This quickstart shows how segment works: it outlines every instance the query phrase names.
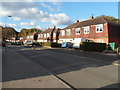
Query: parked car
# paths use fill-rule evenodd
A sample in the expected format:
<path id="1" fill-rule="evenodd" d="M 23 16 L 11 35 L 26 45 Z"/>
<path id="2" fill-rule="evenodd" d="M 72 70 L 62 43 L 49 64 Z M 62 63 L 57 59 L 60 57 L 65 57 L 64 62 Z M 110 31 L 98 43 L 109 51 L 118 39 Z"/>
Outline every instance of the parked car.
<path id="1" fill-rule="evenodd" d="M 16 45 L 22 45 L 24 43 L 20 42 L 16 42 Z"/>
<path id="2" fill-rule="evenodd" d="M 5 47 L 6 45 L 5 41 L 0 41 L 0 46 L 1 46 Z"/>
<path id="3" fill-rule="evenodd" d="M 66 42 L 62 43 L 61 47 L 64 48 L 72 48 L 73 46 L 74 45 L 70 42 Z"/>
<path id="4" fill-rule="evenodd" d="M 33 45 L 33 41 L 31 40 L 26 40 L 24 43 L 24 45 Z"/>

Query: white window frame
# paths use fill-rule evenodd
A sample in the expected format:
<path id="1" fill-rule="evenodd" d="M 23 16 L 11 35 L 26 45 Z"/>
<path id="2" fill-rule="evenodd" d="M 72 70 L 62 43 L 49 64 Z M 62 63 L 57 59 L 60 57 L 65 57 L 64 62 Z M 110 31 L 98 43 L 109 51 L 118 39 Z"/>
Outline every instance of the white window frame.
<path id="1" fill-rule="evenodd" d="M 53 36 L 54 37 L 56 37 L 56 33 L 54 31 Z"/>
<path id="2" fill-rule="evenodd" d="M 96 33 L 104 32 L 103 31 L 103 24 L 100 24 L 96 25 Z M 101 30 L 102 28 L 102 32 Z"/>
<path id="3" fill-rule="evenodd" d="M 31 35 L 30 38 L 33 38 L 35 36 Z"/>
<path id="4" fill-rule="evenodd" d="M 50 35 L 51 34 L 47 33 L 47 37 L 50 37 Z"/>
<path id="5" fill-rule="evenodd" d="M 41 34 L 38 34 L 38 38 L 42 37 L 41 36 Z"/>
<path id="6" fill-rule="evenodd" d="M 66 31 L 66 35 L 70 35 L 71 33 L 71 29 L 67 29 Z"/>
<path id="7" fill-rule="evenodd" d="M 86 26 L 85 28 L 84 26 L 84 34 L 89 34 L 90 32 L 90 26 Z"/>
<path id="8" fill-rule="evenodd" d="M 65 36 L 65 30 L 61 30 L 61 36 Z"/>
<path id="9" fill-rule="evenodd" d="M 39 35 L 42 37 L 40 38 L 43 38 L 43 34 Z"/>
<path id="10" fill-rule="evenodd" d="M 46 37 L 46 34 L 44 34 L 44 37 Z"/>
<path id="11" fill-rule="evenodd" d="M 80 34 L 81 32 L 81 28 L 76 28 L 75 32 L 77 35 Z M 79 33 L 78 32 L 79 29 Z"/>

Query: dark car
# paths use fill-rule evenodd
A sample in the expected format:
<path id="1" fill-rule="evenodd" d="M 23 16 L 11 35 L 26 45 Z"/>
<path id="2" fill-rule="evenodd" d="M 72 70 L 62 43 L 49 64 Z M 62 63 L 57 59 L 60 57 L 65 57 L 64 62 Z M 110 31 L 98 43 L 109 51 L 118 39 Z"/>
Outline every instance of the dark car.
<path id="1" fill-rule="evenodd" d="M 0 46 L 1 46 L 5 47 L 6 45 L 5 41 L 0 41 Z"/>

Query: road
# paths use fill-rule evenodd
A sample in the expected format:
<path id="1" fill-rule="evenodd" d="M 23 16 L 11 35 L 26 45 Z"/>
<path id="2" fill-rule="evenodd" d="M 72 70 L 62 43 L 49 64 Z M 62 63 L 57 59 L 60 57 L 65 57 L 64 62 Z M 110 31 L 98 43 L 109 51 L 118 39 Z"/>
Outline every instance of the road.
<path id="1" fill-rule="evenodd" d="M 77 50 L 69 49 L 49 48 L 35 48 L 20 46 L 9 46 L 6 53 L 3 47 L 3 64 L 2 68 L 3 72 L 3 82 L 2 84 L 3 88 L 69 88 L 73 89 L 80 88 L 118 88 L 118 81 L 119 83 L 118 74 L 118 66 L 112 64 L 113 61 L 117 60 L 116 56 L 105 55 L 98 53 L 85 52 Z"/>

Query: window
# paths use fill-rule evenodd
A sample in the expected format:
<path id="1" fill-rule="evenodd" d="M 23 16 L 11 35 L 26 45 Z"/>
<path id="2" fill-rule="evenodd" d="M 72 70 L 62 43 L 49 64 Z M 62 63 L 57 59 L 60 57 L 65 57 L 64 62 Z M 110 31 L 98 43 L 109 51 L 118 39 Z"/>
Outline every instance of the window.
<path id="1" fill-rule="evenodd" d="M 84 34 L 89 34 L 90 32 L 90 27 L 88 26 L 86 27 L 84 27 Z"/>
<path id="2" fill-rule="evenodd" d="M 61 33 L 62 36 L 66 35 L 65 34 L 65 30 L 62 30 Z"/>
<path id="3" fill-rule="evenodd" d="M 26 37 L 29 38 L 29 36 Z"/>
<path id="4" fill-rule="evenodd" d="M 40 36 L 42 35 L 38 34 L 38 38 L 42 37 Z"/>
<path id="5" fill-rule="evenodd" d="M 47 33 L 47 37 L 49 37 L 49 33 Z"/>
<path id="6" fill-rule="evenodd" d="M 80 28 L 76 28 L 76 34 L 80 34 Z"/>
<path id="7" fill-rule="evenodd" d="M 32 34 L 30 37 L 31 38 L 33 38 Z"/>
<path id="8" fill-rule="evenodd" d="M 96 33 L 103 32 L 103 24 L 98 24 L 100 25 L 96 25 Z"/>
<path id="9" fill-rule="evenodd" d="M 71 29 L 67 29 L 69 30 L 66 30 L 66 34 L 69 35 L 71 34 Z"/>
<path id="10" fill-rule="evenodd" d="M 46 34 L 44 34 L 44 37 L 46 37 Z"/>
<path id="11" fill-rule="evenodd" d="M 102 43 L 103 43 L 103 39 L 97 39 L 97 42 Z"/>
<path id="12" fill-rule="evenodd" d="M 41 34 L 41 39 L 43 36 L 43 34 Z"/>
<path id="13" fill-rule="evenodd" d="M 56 33 L 53 33 L 53 37 L 56 37 Z"/>

